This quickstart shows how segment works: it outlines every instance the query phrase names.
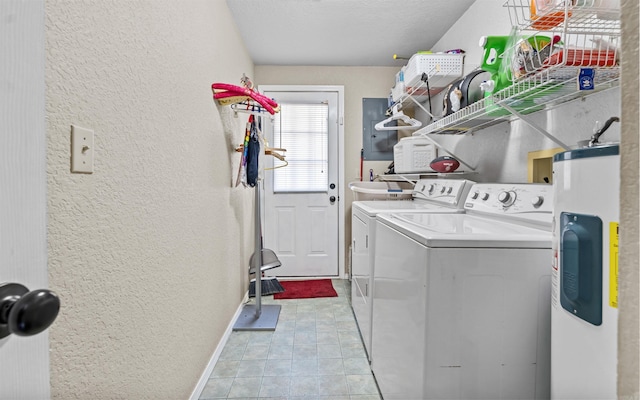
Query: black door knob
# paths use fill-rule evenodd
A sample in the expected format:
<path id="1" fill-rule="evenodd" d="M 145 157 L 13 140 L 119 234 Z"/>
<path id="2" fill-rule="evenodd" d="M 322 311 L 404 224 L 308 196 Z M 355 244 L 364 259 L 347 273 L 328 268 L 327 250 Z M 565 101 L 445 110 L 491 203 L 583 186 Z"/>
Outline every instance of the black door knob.
<path id="1" fill-rule="evenodd" d="M 331 204 L 332 203 L 336 201 L 336 197 L 334 196 L 330 196 L 329 201 L 330 199 Z"/>
<path id="2" fill-rule="evenodd" d="M 335 189 L 336 185 L 333 183 L 330 184 L 330 189 Z"/>
<path id="3" fill-rule="evenodd" d="M 19 336 L 29 336 L 37 334 L 47 329 L 57 317 L 60 306 L 60 301 L 58 297 L 54 292 L 45 289 L 35 290 L 30 292 L 25 286 L 14 283 L 5 283 L 0 285 L 0 339 L 14 333 Z"/>

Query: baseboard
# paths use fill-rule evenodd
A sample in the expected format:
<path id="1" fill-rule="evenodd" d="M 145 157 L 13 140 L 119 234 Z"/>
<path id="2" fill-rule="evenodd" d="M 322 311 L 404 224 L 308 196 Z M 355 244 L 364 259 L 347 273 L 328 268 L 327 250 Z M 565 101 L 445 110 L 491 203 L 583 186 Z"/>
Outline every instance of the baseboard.
<path id="1" fill-rule="evenodd" d="M 191 395 L 189 399 L 192 400 L 198 400 L 212 372 L 232 332 L 237 319 L 242 311 L 245 304 L 249 301 L 248 292 L 246 292 L 242 301 L 235 313 L 213 354 L 212 355 L 205 369 Z"/>

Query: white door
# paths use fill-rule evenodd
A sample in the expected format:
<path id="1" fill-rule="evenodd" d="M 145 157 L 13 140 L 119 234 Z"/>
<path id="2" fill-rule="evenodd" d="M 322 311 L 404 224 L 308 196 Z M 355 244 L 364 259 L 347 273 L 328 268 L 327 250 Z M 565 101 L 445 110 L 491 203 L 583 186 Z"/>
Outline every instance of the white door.
<path id="1" fill-rule="evenodd" d="M 46 160 L 44 58 L 44 0 L 1 0 L 0 5 L 0 102 L 0 284 L 10 282 L 22 284 L 31 290 L 47 288 L 46 202 Z M 46 331 L 35 336 L 23 337 L 12 335 L 0 340 L 0 399 L 49 399 L 49 355 L 48 336 Z"/>
<path id="2" fill-rule="evenodd" d="M 338 153 L 339 93 L 335 91 L 308 91 L 286 92 L 265 91 L 266 95 L 275 99 L 281 107 L 272 124 L 268 124 L 265 129 L 270 146 L 286 149 L 286 165 L 272 157 L 265 157 L 266 166 L 264 188 L 264 245 L 275 252 L 283 265 L 268 272 L 273 275 L 303 277 L 316 276 L 339 276 L 338 250 L 340 238 L 338 232 L 339 208 L 339 168 Z"/>

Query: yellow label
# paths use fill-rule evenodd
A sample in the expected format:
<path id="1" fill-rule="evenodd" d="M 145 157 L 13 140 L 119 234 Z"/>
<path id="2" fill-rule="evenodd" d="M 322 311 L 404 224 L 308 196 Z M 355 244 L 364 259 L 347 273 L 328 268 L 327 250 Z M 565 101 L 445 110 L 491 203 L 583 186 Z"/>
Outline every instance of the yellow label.
<path id="1" fill-rule="evenodd" d="M 609 259 L 610 263 L 609 270 L 609 303 L 611 307 L 616 308 L 618 307 L 618 260 L 619 226 L 619 222 L 610 222 L 609 231 Z"/>

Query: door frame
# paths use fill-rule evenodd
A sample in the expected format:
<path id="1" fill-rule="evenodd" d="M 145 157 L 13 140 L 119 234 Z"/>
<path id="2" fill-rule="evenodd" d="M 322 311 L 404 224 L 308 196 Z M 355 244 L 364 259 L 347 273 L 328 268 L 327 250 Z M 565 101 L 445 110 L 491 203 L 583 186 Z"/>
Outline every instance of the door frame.
<path id="1" fill-rule="evenodd" d="M 46 132 L 45 37 L 45 0 L 0 0 L 0 33 L 0 46 L 7 56 L 0 61 L 0 82 L 12 82 L 0 92 L 0 156 L 6 162 L 0 170 L 0 204 L 3 208 L 0 212 L 0 283 L 19 283 L 31 290 L 48 288 L 47 210 L 47 136 Z M 11 334 L 0 341 L 0 399 L 49 399 L 51 395 L 49 331 L 34 336 L 21 338 Z"/>
<path id="2" fill-rule="evenodd" d="M 338 225 L 338 277 L 345 279 L 348 277 L 345 270 L 345 207 L 344 160 L 344 85 L 259 85 L 259 91 L 263 93 L 268 91 L 271 92 L 337 92 L 338 96 L 338 130 L 337 134 L 338 146 Z M 264 199 L 264 194 L 260 197 Z M 262 189 L 264 191 L 264 185 Z"/>

